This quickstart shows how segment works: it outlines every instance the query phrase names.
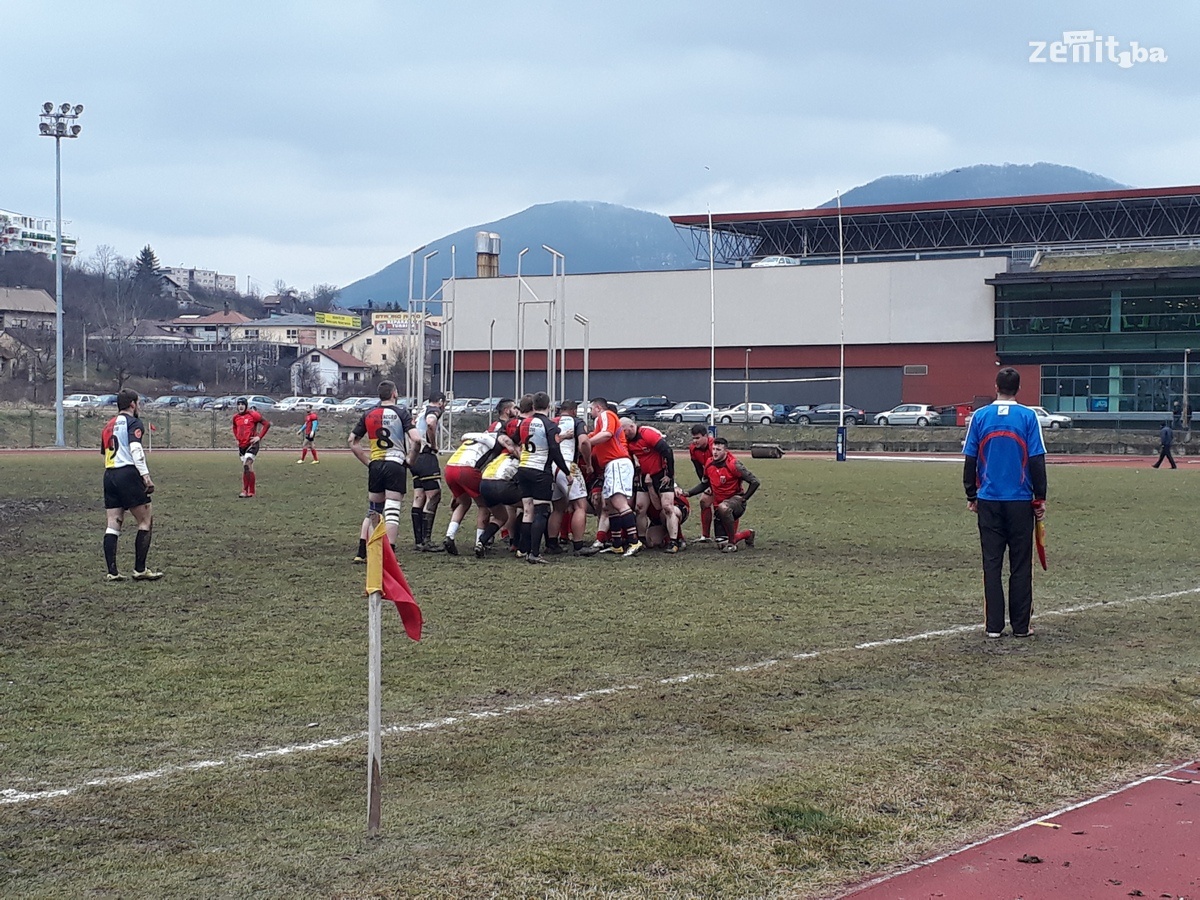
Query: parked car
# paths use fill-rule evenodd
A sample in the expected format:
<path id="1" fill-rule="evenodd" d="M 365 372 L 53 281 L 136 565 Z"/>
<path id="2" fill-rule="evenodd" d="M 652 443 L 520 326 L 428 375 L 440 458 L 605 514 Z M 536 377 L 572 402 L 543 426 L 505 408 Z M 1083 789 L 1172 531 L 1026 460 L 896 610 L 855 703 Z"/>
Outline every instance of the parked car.
<path id="1" fill-rule="evenodd" d="M 719 410 L 717 414 L 717 421 L 724 424 L 748 423 L 771 424 L 774 419 L 773 409 L 769 404 L 752 402 L 748 406 L 744 403 L 731 407 Z"/>
<path id="2" fill-rule="evenodd" d="M 153 401 L 153 405 L 161 407 L 185 407 L 187 402 L 187 398 L 179 395 L 163 395 Z"/>
<path id="3" fill-rule="evenodd" d="M 106 407 L 111 406 L 115 407 L 117 404 L 117 394 L 106 394 L 99 395 L 88 405 L 96 407 Z"/>
<path id="4" fill-rule="evenodd" d="M 86 394 L 73 394 L 64 398 L 63 403 L 63 408 L 72 408 L 90 406 L 94 406 L 98 395 Z"/>
<path id="5" fill-rule="evenodd" d="M 715 417 L 717 412 L 716 408 L 705 402 L 697 401 L 685 401 L 655 413 L 654 418 L 659 421 L 688 422 L 707 422 L 711 413 Z"/>
<path id="6" fill-rule="evenodd" d="M 306 405 L 310 398 L 298 395 L 293 395 L 288 397 L 283 398 L 275 404 L 275 409 L 279 411 L 291 411 Z"/>
<path id="7" fill-rule="evenodd" d="M 248 404 L 251 408 L 255 408 L 261 411 L 268 410 L 274 410 L 275 406 L 275 402 L 272 398 L 262 395 L 242 395 L 247 400 Z"/>
<path id="8" fill-rule="evenodd" d="M 447 407 L 452 414 L 461 414 L 465 412 L 469 412 L 482 403 L 481 398 L 456 398 L 449 402 Z"/>
<path id="9" fill-rule="evenodd" d="M 796 266 L 800 265 L 800 260 L 793 257 L 781 256 L 770 256 L 751 264 L 751 268 L 764 267 Z"/>
<path id="10" fill-rule="evenodd" d="M 1041 427 L 1056 430 L 1063 428 L 1068 428 L 1073 426 L 1073 419 L 1063 414 L 1051 413 L 1042 407 L 1038 406 L 1036 407 L 1029 407 L 1035 414 Z M 968 414 L 964 424 L 969 428 L 972 416 Z"/>
<path id="11" fill-rule="evenodd" d="M 827 403 L 814 406 L 797 408 L 790 414 L 789 419 L 793 423 L 802 425 L 817 424 L 833 424 L 856 425 L 866 421 L 866 415 L 863 409 L 850 406 L 840 406 L 836 403 Z"/>
<path id="12" fill-rule="evenodd" d="M 316 409 L 319 411 L 330 411 L 341 402 L 338 398 L 331 396 L 318 396 L 309 398 L 306 402 L 306 408 L 311 409 Z"/>
<path id="13" fill-rule="evenodd" d="M 651 396 L 649 397 L 633 397 L 627 398 L 618 404 L 617 414 L 623 417 L 627 416 L 635 420 L 654 420 L 657 412 L 671 407 L 674 403 L 664 396 Z"/>
<path id="14" fill-rule="evenodd" d="M 236 402 L 240 395 L 227 395 L 218 398 L 212 402 L 212 408 L 219 410 L 231 409 L 235 406 Z"/>
<path id="15" fill-rule="evenodd" d="M 1039 406 L 1030 407 L 1035 414 L 1042 428 L 1049 428 L 1053 430 L 1072 427 L 1073 421 L 1071 417 L 1062 414 L 1052 413 Z"/>
<path id="16" fill-rule="evenodd" d="M 784 424 L 788 422 L 788 417 L 794 407 L 789 404 L 772 404 L 773 422 L 777 424 Z"/>
<path id="17" fill-rule="evenodd" d="M 319 412 L 327 410 L 334 413 L 343 413 L 353 411 L 361 400 L 369 398 L 353 397 L 348 397 L 332 405 L 322 404 L 317 404 L 316 407 Z"/>
<path id="18" fill-rule="evenodd" d="M 921 427 L 941 424 L 941 417 L 939 412 L 929 405 L 921 404 L 902 404 L 890 410 L 877 414 L 874 418 L 875 425 L 914 425 Z"/>
<path id="19" fill-rule="evenodd" d="M 211 408 L 214 398 L 209 396 L 197 396 L 186 399 L 186 408 L 200 410 Z"/>
<path id="20" fill-rule="evenodd" d="M 352 412 L 365 412 L 373 408 L 379 404 L 378 397 L 364 397 L 362 398 L 356 398 Z"/>

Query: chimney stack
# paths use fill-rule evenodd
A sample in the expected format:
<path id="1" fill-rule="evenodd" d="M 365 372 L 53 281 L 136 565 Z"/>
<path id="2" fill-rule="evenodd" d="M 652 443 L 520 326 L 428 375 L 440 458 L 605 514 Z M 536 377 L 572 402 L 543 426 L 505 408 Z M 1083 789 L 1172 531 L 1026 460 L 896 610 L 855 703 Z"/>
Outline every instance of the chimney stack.
<path id="1" fill-rule="evenodd" d="M 493 278 L 499 276 L 500 234 L 479 231 L 476 235 L 477 277 L 484 278 Z"/>

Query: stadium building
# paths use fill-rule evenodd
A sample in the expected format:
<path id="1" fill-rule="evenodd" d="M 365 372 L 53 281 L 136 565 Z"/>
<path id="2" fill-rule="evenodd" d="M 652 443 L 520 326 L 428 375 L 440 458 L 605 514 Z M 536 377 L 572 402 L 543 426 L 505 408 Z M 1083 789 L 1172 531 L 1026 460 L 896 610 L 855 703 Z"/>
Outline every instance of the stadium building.
<path id="1" fill-rule="evenodd" d="M 705 265 L 713 247 L 714 268 L 681 271 L 461 279 L 445 285 L 446 315 L 452 316 L 454 391 L 458 396 L 498 395 L 546 387 L 549 344 L 566 348 L 552 395 L 581 396 L 586 342 L 590 394 L 617 398 L 664 394 L 676 400 L 708 399 L 713 349 L 718 406 L 741 402 L 749 379 L 751 401 L 802 404 L 837 400 L 837 381 L 785 381 L 836 376 L 844 347 L 847 402 L 874 412 L 905 402 L 953 405 L 991 396 L 996 365 L 1015 365 L 1023 374 L 1022 399 L 1085 421 L 1156 421 L 1200 381 L 1200 372 L 1184 371 L 1189 348 L 1200 344 L 1200 186 L 871 206 L 808 210 L 671 217 Z M 517 348 L 523 348 L 524 377 L 519 387 L 514 372 Z M 768 257 L 785 257 L 781 265 L 753 266 Z M 518 336 L 518 305 L 525 332 Z"/>

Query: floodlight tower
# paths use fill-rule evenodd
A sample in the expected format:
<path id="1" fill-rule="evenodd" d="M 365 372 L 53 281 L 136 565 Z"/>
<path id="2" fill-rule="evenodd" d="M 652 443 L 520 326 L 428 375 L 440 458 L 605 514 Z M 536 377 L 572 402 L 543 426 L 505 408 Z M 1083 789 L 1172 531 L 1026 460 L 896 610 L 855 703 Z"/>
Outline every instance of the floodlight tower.
<path id="1" fill-rule="evenodd" d="M 64 430 L 64 383 L 62 265 L 61 161 L 61 139 L 78 137 L 82 128 L 76 122 L 85 107 L 64 102 L 56 110 L 53 103 L 47 102 L 43 104 L 39 128 L 41 136 L 54 137 L 56 148 L 56 241 L 55 260 L 56 282 L 56 435 L 55 446 L 65 447 Z"/>

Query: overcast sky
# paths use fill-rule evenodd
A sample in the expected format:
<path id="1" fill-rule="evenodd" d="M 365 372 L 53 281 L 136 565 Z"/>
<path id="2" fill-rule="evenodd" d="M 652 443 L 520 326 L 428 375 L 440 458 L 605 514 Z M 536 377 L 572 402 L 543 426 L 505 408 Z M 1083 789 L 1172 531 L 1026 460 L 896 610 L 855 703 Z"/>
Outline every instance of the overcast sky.
<path id="1" fill-rule="evenodd" d="M 144 0 L 0 1 L 5 87 L 0 94 L 0 208 L 54 216 L 53 142 L 37 134 L 43 101 L 84 103 L 82 138 L 63 143 L 63 212 L 85 258 L 103 243 L 132 258 L 148 242 L 163 264 L 215 269 L 270 290 L 277 278 L 304 290 L 318 283 L 349 284 L 444 234 L 553 200 L 599 200 L 669 214 L 805 208 L 885 174 L 926 174 L 972 164 L 1054 162 L 1093 171 L 1135 186 L 1200 184 L 1200 5 L 1193 2 L 889 2 L 646 0 L 406 3 L 363 0 L 211 0 L 193 5 Z M 1078 29 L 1164 51 L 1162 63 L 1030 63 L 1031 41 L 1053 41 Z"/>

